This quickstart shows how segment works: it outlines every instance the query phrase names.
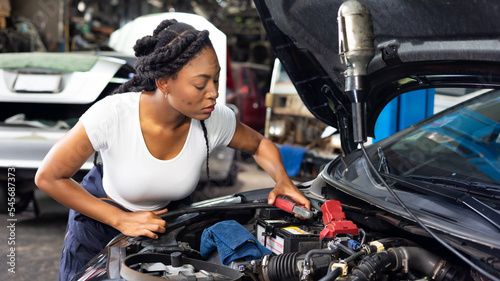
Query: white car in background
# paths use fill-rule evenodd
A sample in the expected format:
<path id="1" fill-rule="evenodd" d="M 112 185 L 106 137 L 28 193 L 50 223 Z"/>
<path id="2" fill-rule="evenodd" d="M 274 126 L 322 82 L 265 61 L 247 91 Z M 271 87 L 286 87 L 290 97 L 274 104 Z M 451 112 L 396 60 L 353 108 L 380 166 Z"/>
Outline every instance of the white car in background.
<path id="1" fill-rule="evenodd" d="M 32 52 L 0 54 L 0 108 L 0 177 L 1 185 L 0 200 L 1 212 L 7 212 L 7 186 L 6 182 L 15 179 L 15 190 L 16 204 L 11 206 L 17 212 L 24 210 L 33 198 L 33 191 L 35 187 L 33 180 L 36 171 L 49 150 L 76 122 L 80 116 L 94 103 L 112 92 L 121 84 L 128 79 L 133 70 L 124 60 L 111 57 L 87 54 Z M 93 159 L 89 159 L 74 179 L 78 179 L 91 168 Z M 13 172 L 9 178 L 7 171 Z"/>
<path id="2" fill-rule="evenodd" d="M 133 54 L 133 45 L 137 39 L 152 32 L 162 20 L 174 17 L 180 21 L 190 22 L 197 29 L 208 29 L 220 61 L 221 73 L 218 104 L 225 104 L 226 84 L 226 36 L 203 18 L 197 15 L 180 13 L 165 13 L 140 17 L 114 32 L 110 41 L 113 52 L 88 53 L 56 53 L 40 52 L 0 54 L 0 207 L 0 212 L 5 213 L 9 207 L 17 212 L 24 210 L 33 199 L 33 193 L 35 186 L 33 181 L 35 173 L 48 151 L 77 121 L 80 116 L 95 102 L 110 94 L 134 74 L 133 63 L 135 58 Z M 236 179 L 238 170 L 236 153 L 233 149 L 225 148 L 213 152 L 210 157 L 210 181 L 220 185 L 231 185 Z M 74 177 L 77 181 L 93 166 L 94 157 L 91 157 Z M 12 194 L 8 194 L 7 181 L 11 181 L 15 177 L 15 204 L 8 201 Z M 202 167 L 202 181 L 206 179 L 205 167 Z M 38 211 L 35 203 L 35 213 Z"/>

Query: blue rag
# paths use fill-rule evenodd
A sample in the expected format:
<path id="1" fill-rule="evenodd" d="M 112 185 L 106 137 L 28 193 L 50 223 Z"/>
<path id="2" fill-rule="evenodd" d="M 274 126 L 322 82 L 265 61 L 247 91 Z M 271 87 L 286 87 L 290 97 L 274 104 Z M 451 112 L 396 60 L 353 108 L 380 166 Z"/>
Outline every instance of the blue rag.
<path id="1" fill-rule="evenodd" d="M 279 149 L 282 156 L 285 168 L 289 176 L 297 176 L 302 162 L 303 157 L 305 153 L 308 149 L 300 147 L 293 146 L 287 145 L 279 145 Z"/>
<path id="2" fill-rule="evenodd" d="M 227 265 L 234 260 L 243 258 L 246 260 L 258 259 L 265 255 L 270 255 L 272 252 L 257 241 L 257 239 L 245 228 L 237 222 L 233 220 L 228 220 L 217 223 L 203 231 L 201 239 L 201 243 L 200 250 L 201 254 L 205 259 L 213 250 L 217 249 L 223 264 Z"/>

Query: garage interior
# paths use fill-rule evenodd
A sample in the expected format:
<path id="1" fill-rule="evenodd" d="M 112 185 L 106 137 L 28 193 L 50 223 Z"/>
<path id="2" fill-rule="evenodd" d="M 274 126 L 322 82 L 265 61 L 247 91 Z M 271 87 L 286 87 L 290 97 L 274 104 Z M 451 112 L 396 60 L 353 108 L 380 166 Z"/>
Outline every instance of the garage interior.
<path id="1" fill-rule="evenodd" d="M 272 63 L 272 52 L 266 39 L 264 30 L 252 1 L 246 0 L 208 0 L 198 1 L 150 0 L 146 1 L 134 0 L 113 0 L 109 1 L 87 0 L 1 0 L 0 5 L 0 21 L 2 32 L 2 42 L 0 52 L 46 51 L 53 52 L 82 51 L 92 51 L 105 50 L 109 35 L 115 30 L 137 17 L 148 14 L 173 11 L 197 14 L 207 19 L 227 35 L 229 52 L 233 61 L 266 64 Z"/>

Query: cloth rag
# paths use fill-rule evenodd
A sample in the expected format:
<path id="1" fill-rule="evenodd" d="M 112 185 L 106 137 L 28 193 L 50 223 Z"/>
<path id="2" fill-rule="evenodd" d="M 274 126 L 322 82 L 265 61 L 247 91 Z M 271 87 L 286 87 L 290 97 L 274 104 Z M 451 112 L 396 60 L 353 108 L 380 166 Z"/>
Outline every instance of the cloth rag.
<path id="1" fill-rule="evenodd" d="M 205 259 L 213 251 L 217 249 L 223 264 L 226 265 L 237 259 L 243 259 L 247 260 L 258 259 L 265 255 L 269 255 L 273 253 L 261 244 L 258 241 L 247 229 L 237 222 L 233 220 L 228 220 L 217 223 L 203 231 L 201 239 L 201 245 L 200 250 L 201 254 Z"/>
<path id="2" fill-rule="evenodd" d="M 286 171 L 289 176 L 296 176 L 299 174 L 299 170 L 304 156 L 308 149 L 306 148 L 299 147 L 287 145 L 280 145 L 279 148 L 280 153 L 281 153 L 284 164 Z"/>

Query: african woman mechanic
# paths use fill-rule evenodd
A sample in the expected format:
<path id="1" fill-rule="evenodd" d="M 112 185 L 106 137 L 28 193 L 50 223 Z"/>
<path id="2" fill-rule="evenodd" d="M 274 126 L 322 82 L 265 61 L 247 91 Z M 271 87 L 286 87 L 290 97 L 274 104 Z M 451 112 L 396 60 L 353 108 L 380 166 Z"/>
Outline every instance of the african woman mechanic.
<path id="1" fill-rule="evenodd" d="M 172 20 L 164 20 L 154 31 L 152 36 L 146 36 L 136 42 L 134 48 L 137 59 L 135 66 L 137 74 L 118 89 L 119 94 L 111 95 L 94 104 L 80 119 L 78 123 L 51 149 L 37 173 L 35 180 L 38 187 L 55 199 L 71 209 L 60 265 L 60 280 L 68 280 L 95 255 L 116 235 L 120 232 L 128 236 L 145 236 L 156 239 L 159 233 L 165 233 L 166 222 L 158 216 L 167 212 L 168 203 L 190 195 L 198 183 L 202 165 L 210 151 L 219 146 L 226 146 L 248 152 L 253 155 L 257 163 L 277 182 L 267 199 L 272 205 L 277 195 L 285 195 L 309 208 L 311 204 L 288 178 L 279 151 L 273 143 L 237 120 L 234 114 L 228 107 L 216 105 L 220 68 L 216 54 L 206 31 L 195 30 L 192 26 Z M 84 180 L 80 185 L 71 178 L 94 152 L 99 150 L 103 163 L 102 184 L 89 188 Z M 100 182 L 100 177 L 92 180 Z"/>

